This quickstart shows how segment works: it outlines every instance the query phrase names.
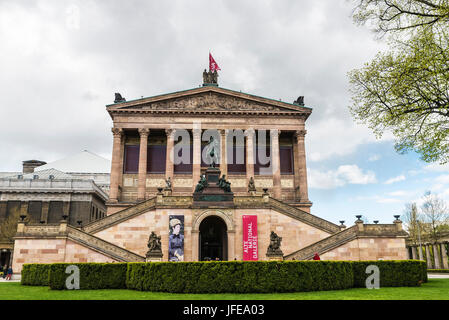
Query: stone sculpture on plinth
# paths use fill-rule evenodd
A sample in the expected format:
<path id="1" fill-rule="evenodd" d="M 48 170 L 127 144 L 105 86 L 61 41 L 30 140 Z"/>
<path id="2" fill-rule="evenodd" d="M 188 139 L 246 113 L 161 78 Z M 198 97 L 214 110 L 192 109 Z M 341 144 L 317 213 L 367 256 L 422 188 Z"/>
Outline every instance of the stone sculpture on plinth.
<path id="1" fill-rule="evenodd" d="M 146 262 L 162 261 L 162 257 L 163 255 L 161 247 L 161 237 L 157 236 L 155 232 L 151 232 L 151 235 L 149 236 L 149 240 L 147 245 L 149 249 L 146 255 Z"/>
<path id="2" fill-rule="evenodd" d="M 282 239 L 282 237 L 280 237 L 273 231 L 271 231 L 270 238 L 270 244 L 267 250 L 267 257 L 271 260 L 283 260 L 283 253 L 281 249 L 280 250 Z"/>

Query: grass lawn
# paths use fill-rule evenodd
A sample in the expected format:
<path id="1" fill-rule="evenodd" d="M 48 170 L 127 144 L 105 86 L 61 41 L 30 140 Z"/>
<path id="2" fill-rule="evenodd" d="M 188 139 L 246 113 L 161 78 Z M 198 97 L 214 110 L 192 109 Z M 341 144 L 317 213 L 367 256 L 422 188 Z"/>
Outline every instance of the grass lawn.
<path id="1" fill-rule="evenodd" d="M 370 290 L 362 288 L 334 291 L 309 292 L 293 293 L 259 294 L 178 294 L 164 293 L 144 292 L 129 290 L 86 290 L 64 291 L 55 291 L 51 290 L 47 287 L 39 287 L 23 286 L 18 283 L 0 283 L 0 301 L 3 300 L 279 300 L 394 300 L 425 300 L 440 299 L 449 300 L 449 279 L 429 279 L 429 282 L 419 287 L 381 288 L 377 290 Z"/>

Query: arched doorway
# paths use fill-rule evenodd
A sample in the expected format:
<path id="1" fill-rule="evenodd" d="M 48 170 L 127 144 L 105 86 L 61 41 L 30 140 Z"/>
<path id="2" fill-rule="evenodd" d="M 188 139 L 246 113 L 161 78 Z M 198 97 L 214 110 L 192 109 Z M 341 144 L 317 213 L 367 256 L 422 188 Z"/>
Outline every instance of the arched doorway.
<path id="1" fill-rule="evenodd" d="M 201 223 L 199 227 L 199 261 L 210 260 L 216 260 L 217 257 L 221 261 L 229 260 L 228 259 L 227 227 L 226 224 L 220 217 L 216 216 L 207 216 Z"/>

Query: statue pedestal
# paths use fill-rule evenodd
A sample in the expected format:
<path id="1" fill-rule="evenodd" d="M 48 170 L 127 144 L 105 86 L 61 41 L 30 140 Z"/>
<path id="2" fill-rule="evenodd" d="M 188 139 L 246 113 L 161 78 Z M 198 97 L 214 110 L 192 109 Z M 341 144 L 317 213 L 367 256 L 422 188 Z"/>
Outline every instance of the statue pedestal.
<path id="1" fill-rule="evenodd" d="M 220 188 L 218 184 L 220 177 L 221 173 L 219 169 L 210 167 L 206 170 L 205 174 L 207 185 L 201 192 L 193 192 L 193 206 L 196 207 L 205 207 L 205 208 L 217 206 L 222 207 L 234 207 L 234 194 L 231 192 L 227 192 Z"/>
<path id="2" fill-rule="evenodd" d="M 250 190 L 249 192 L 250 196 L 256 196 L 256 190 Z"/>
<path id="3" fill-rule="evenodd" d="M 284 260 L 283 255 L 283 253 L 281 252 L 279 253 L 267 253 L 266 255 L 268 259 L 268 260 L 273 261 L 282 261 Z"/>
<path id="4" fill-rule="evenodd" d="M 170 188 L 165 188 L 163 191 L 163 195 L 166 197 L 171 196 L 172 194 L 172 189 Z"/>
<path id="5" fill-rule="evenodd" d="M 148 252 L 146 255 L 146 262 L 161 262 L 162 260 L 163 255 L 162 251 L 155 251 L 151 252 Z"/>
<path id="6" fill-rule="evenodd" d="M 149 257 L 147 257 L 146 260 L 146 262 L 162 262 L 162 257 L 158 258 L 154 257 L 155 258 Z"/>

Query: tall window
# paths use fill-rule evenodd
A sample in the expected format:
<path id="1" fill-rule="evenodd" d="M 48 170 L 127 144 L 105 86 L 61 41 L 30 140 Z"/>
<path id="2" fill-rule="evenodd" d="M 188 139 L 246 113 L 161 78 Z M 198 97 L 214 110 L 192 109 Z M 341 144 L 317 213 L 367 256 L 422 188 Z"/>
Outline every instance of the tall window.
<path id="1" fill-rule="evenodd" d="M 30 221 L 33 223 L 39 223 L 41 219 L 42 206 L 42 202 L 40 201 L 30 201 L 28 207 L 28 213 L 30 217 Z"/>
<path id="2" fill-rule="evenodd" d="M 191 174 L 193 171 L 193 145 L 191 144 L 185 148 L 189 148 L 190 152 L 189 151 L 190 155 L 189 163 L 183 163 L 175 164 L 180 161 L 181 161 L 183 154 L 183 148 L 179 148 L 178 152 L 174 152 L 174 173 L 177 174 Z"/>
<path id="3" fill-rule="evenodd" d="M 139 158 L 140 146 L 138 145 L 125 145 L 124 152 L 124 173 L 137 173 L 138 171 Z"/>
<path id="4" fill-rule="evenodd" d="M 245 146 L 228 145 L 227 150 L 227 164 L 228 174 L 245 174 L 246 172 L 246 150 Z"/>
<path id="5" fill-rule="evenodd" d="M 48 219 L 48 223 L 57 223 L 61 221 L 62 220 L 63 210 L 63 202 L 61 201 L 50 201 L 49 206 Z"/>
<path id="6" fill-rule="evenodd" d="M 158 174 L 165 173 L 166 169 L 166 145 L 148 145 L 147 154 L 147 172 L 150 173 Z"/>
<path id="7" fill-rule="evenodd" d="M 280 146 L 280 151 L 279 149 L 280 155 L 280 164 L 281 174 L 292 174 L 294 173 L 293 154 L 293 146 Z"/>
<path id="8" fill-rule="evenodd" d="M 256 150 L 256 154 L 254 156 L 255 160 L 254 171 L 255 175 L 260 175 L 262 174 L 267 175 L 271 175 L 272 173 L 272 168 L 270 171 L 271 159 L 271 150 L 270 145 L 258 145 Z"/>

